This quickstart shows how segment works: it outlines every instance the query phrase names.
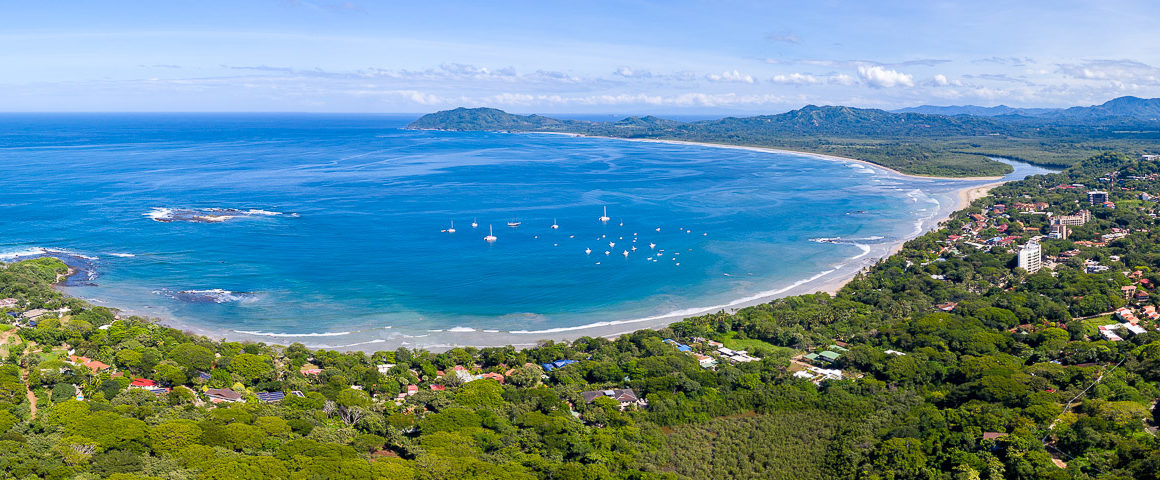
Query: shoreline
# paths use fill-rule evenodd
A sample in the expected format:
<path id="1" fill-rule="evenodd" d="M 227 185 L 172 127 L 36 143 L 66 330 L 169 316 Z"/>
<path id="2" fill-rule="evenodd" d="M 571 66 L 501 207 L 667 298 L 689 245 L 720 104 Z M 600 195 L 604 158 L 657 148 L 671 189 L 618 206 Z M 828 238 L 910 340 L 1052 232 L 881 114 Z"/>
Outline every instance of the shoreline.
<path id="1" fill-rule="evenodd" d="M 1006 182 L 996 181 L 980 185 L 979 181 L 998 180 L 1004 177 L 959 178 L 947 177 L 927 177 L 904 174 L 871 162 L 829 155 L 768 148 L 681 141 L 589 136 L 548 132 L 536 132 L 592 138 L 736 149 L 759 152 L 806 156 L 834 162 L 862 164 L 891 176 L 933 181 L 946 180 L 971 184 L 934 193 L 938 206 L 931 215 L 916 220 L 916 230 L 899 235 L 898 240 L 860 246 L 865 249 L 861 254 L 841 260 L 808 278 L 786 279 L 791 282 L 741 298 L 714 305 L 702 305 L 666 313 L 636 318 L 626 315 L 585 325 L 551 328 L 535 331 L 509 331 L 481 330 L 459 327 L 413 335 L 385 329 L 386 333 L 371 337 L 353 334 L 348 338 L 337 335 L 310 333 L 300 335 L 214 330 L 197 324 L 194 319 L 156 318 L 157 312 L 138 312 L 123 310 L 126 314 L 136 314 L 152 319 L 161 325 L 225 341 L 252 341 L 275 345 L 288 345 L 297 341 L 312 349 L 372 352 L 378 350 L 405 347 L 438 352 L 457 347 L 531 347 L 546 341 L 570 341 L 583 337 L 613 338 L 644 329 L 658 329 L 691 317 L 722 312 L 733 313 L 740 309 L 769 302 L 779 298 L 823 292 L 834 295 L 862 271 L 901 250 L 905 243 L 934 229 L 954 213 L 987 194 L 990 189 Z M 332 336 L 330 343 L 317 340 Z"/>
<path id="2" fill-rule="evenodd" d="M 835 162 L 862 164 L 894 176 L 923 180 L 964 182 L 971 184 L 941 192 L 937 199 L 939 207 L 931 215 L 918 220 L 919 226 L 896 241 L 867 245 L 870 250 L 834 265 L 829 269 L 790 284 L 717 305 L 686 308 L 678 311 L 639 318 L 622 318 L 571 327 L 563 327 L 527 332 L 514 332 L 457 328 L 429 332 L 424 335 L 407 337 L 412 340 L 422 337 L 423 342 L 401 341 L 397 339 L 365 339 L 344 345 L 317 345 L 308 347 L 342 351 L 364 351 L 369 346 L 418 348 L 438 352 L 458 347 L 495 347 L 512 346 L 518 349 L 535 346 L 546 341 L 572 341 L 582 337 L 598 337 L 611 339 L 643 329 L 659 329 L 691 317 L 722 312 L 731 314 L 738 310 L 786 297 L 824 292 L 832 296 L 864 270 L 901 250 L 905 243 L 930 231 L 975 200 L 986 196 L 990 189 L 1007 182 L 1000 177 L 930 177 L 905 174 L 871 162 L 829 155 L 767 148 L 695 142 L 591 136 L 553 132 L 528 132 L 591 138 L 737 149 L 767 153 L 802 155 Z M 249 335 L 234 332 L 226 337 L 270 343 L 286 337 L 267 335 Z M 302 334 L 300 341 L 310 337 Z M 992 181 L 981 185 L 975 182 Z"/>
<path id="3" fill-rule="evenodd" d="M 885 170 L 899 176 L 915 179 L 945 180 L 962 181 L 998 181 L 1004 176 L 972 177 L 955 177 L 919 175 L 906 173 L 875 163 L 859 159 L 820 153 L 780 148 L 729 144 L 680 140 L 617 137 L 596 135 L 589 135 L 559 132 L 533 131 L 531 132 L 511 132 L 516 133 L 559 135 L 581 138 L 591 138 L 680 145 L 690 145 L 707 147 L 735 149 L 767 153 L 794 154 L 822 159 L 830 161 L 853 162 Z"/>

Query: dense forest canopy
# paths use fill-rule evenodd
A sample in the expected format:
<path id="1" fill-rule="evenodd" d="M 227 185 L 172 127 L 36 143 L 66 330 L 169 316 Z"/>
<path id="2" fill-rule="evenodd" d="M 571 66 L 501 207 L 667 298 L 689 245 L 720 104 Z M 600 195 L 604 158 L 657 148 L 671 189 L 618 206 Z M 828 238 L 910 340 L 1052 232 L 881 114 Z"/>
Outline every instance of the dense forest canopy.
<path id="1" fill-rule="evenodd" d="M 303 347 L 214 341 L 62 295 L 52 287 L 69 269 L 54 257 L 0 265 L 0 380 L 0 478 L 322 479 L 327 478 L 449 479 L 703 479 L 1156 479 L 1159 471 L 1160 319 L 1153 302 L 1160 277 L 1160 225 L 1156 217 L 1160 160 L 1108 153 L 1089 158 L 1062 172 L 1005 184 L 851 281 L 835 296 L 823 293 L 785 298 L 732 313 L 720 312 L 610 339 L 584 338 L 569 343 L 545 342 L 534 348 L 456 348 L 442 353 L 405 349 L 372 353 L 312 351 Z M 1022 267 L 1016 253 L 1037 238 L 1045 267 L 1034 272 Z M 1107 203 L 1090 197 L 1092 188 L 1107 192 Z"/>

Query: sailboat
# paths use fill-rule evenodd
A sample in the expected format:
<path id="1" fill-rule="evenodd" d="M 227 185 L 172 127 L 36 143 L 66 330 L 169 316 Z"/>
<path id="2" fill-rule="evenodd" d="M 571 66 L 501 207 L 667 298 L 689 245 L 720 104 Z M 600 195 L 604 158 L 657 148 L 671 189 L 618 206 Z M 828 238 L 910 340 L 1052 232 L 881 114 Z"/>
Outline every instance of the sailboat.
<path id="1" fill-rule="evenodd" d="M 559 228 L 559 224 L 558 226 L 556 219 L 553 219 L 553 223 L 551 226 L 552 229 L 557 229 Z"/>
<path id="2" fill-rule="evenodd" d="M 473 218 L 471 225 L 472 228 L 477 228 L 478 226 L 478 224 L 476 218 Z"/>
<path id="3" fill-rule="evenodd" d="M 484 237 L 485 242 L 494 242 L 498 239 L 496 238 L 498 237 L 494 236 L 492 225 L 489 224 L 489 235 Z"/>
<path id="4" fill-rule="evenodd" d="M 607 216 L 607 208 L 605 205 L 603 209 L 603 215 L 598 219 L 602 222 L 606 222 L 610 221 L 610 218 L 611 217 Z"/>
<path id="5" fill-rule="evenodd" d="M 456 231 L 455 227 L 454 229 L 454 223 L 452 219 L 450 228 L 446 229 L 447 233 L 455 233 Z"/>

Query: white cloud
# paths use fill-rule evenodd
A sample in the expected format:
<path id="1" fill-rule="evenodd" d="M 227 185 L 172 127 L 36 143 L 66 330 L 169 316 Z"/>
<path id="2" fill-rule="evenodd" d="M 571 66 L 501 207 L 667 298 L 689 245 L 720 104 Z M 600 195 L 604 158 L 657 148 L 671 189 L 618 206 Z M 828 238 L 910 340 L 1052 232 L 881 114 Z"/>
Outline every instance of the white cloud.
<path id="1" fill-rule="evenodd" d="M 852 76 L 845 74 L 839 74 L 830 77 L 829 83 L 836 85 L 846 86 L 850 86 L 856 84 L 857 80 Z"/>
<path id="2" fill-rule="evenodd" d="M 941 74 L 934 75 L 934 83 L 939 86 L 946 86 L 950 84 L 946 76 Z"/>
<path id="3" fill-rule="evenodd" d="M 1132 60 L 1091 60 L 1076 64 L 1058 64 L 1058 71 L 1066 76 L 1086 80 L 1100 80 L 1109 81 L 1117 85 L 1126 83 L 1133 84 L 1155 85 L 1160 84 L 1160 68 Z"/>
<path id="4" fill-rule="evenodd" d="M 870 86 L 876 88 L 889 88 L 899 86 L 914 87 L 913 75 L 903 73 L 880 66 L 867 66 L 863 65 L 858 67 L 859 76 Z"/>
<path id="5" fill-rule="evenodd" d="M 797 45 L 801 43 L 800 38 L 795 34 L 788 32 L 771 32 L 765 36 L 767 41 L 778 43 L 785 43 Z"/>
<path id="6" fill-rule="evenodd" d="M 779 74 L 771 78 L 771 82 L 781 84 L 806 85 L 822 83 L 822 79 L 811 74 L 795 73 L 789 74 Z"/>
<path id="7" fill-rule="evenodd" d="M 737 70 L 735 69 L 731 71 L 726 71 L 721 74 L 712 74 L 706 75 L 706 79 L 716 82 L 732 82 L 739 83 L 754 84 L 756 80 L 751 76 L 746 74 L 742 74 Z"/>

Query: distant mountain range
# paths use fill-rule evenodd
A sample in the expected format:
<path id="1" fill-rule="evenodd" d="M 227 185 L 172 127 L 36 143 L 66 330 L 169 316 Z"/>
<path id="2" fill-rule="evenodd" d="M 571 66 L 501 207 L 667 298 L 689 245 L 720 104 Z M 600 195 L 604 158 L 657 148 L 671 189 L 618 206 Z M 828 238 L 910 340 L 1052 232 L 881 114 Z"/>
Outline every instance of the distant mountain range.
<path id="1" fill-rule="evenodd" d="M 731 137 L 755 139 L 790 135 L 893 138 L 998 135 L 1041 135 L 1044 128 L 1058 134 L 1103 134 L 1110 130 L 1143 125 L 1153 129 L 1160 127 L 1160 99 L 1143 99 L 1135 97 L 1121 97 L 1100 105 L 1062 109 L 1028 109 L 1003 106 L 992 107 L 966 106 L 926 106 L 890 111 L 839 106 L 807 106 L 781 114 L 726 118 L 692 122 L 683 122 L 651 116 L 626 118 L 615 122 L 597 122 L 578 120 L 563 120 L 537 115 L 518 115 L 491 108 L 459 108 L 425 115 L 411 124 L 408 128 L 469 131 L 478 130 L 505 131 L 548 131 L 624 137 L 685 137 L 727 139 Z"/>
<path id="2" fill-rule="evenodd" d="M 1118 117 L 1149 121 L 1160 121 L 1160 99 L 1145 99 L 1129 96 L 1114 99 L 1099 105 L 1085 107 L 1057 108 L 1017 108 L 1004 105 L 985 107 L 972 105 L 952 106 L 938 106 L 926 105 L 895 110 L 892 113 L 915 113 L 953 116 L 962 115 L 990 117 L 1003 116 L 1014 116 L 1037 117 L 1051 119 L 1073 119 L 1086 120 Z"/>
<path id="3" fill-rule="evenodd" d="M 491 108 L 459 108 L 424 115 L 407 126 L 412 129 L 463 131 L 552 132 L 637 139 L 664 139 L 736 145 L 763 146 L 859 158 L 908 173 L 949 176 L 987 176 L 1004 174 L 1011 168 L 987 157 L 1015 158 L 1044 165 L 1065 167 L 1097 151 L 1152 152 L 1160 149 L 1160 99 L 1121 97 L 1100 105 L 1062 109 L 1030 109 L 966 106 L 942 107 L 925 106 L 893 111 L 837 106 L 807 106 L 780 114 L 685 122 L 652 116 L 630 117 L 614 122 L 558 119 L 537 115 L 518 115 Z"/>

